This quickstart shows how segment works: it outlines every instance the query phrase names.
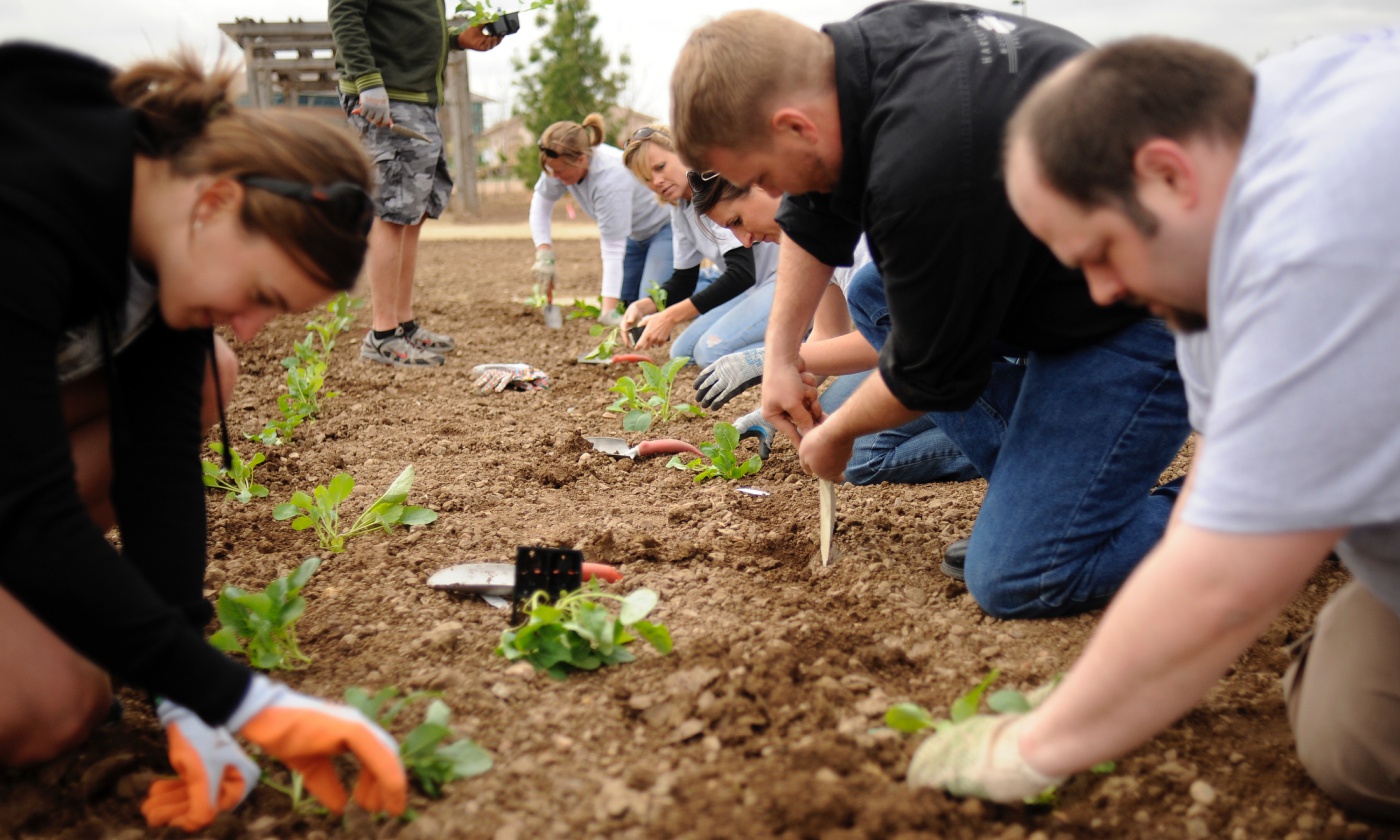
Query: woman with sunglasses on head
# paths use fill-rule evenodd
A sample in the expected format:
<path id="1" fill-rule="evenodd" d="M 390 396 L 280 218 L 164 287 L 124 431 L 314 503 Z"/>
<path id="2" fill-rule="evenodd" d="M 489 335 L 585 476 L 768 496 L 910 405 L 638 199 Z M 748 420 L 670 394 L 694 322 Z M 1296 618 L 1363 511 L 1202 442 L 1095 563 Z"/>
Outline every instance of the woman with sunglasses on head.
<path id="1" fill-rule="evenodd" d="M 837 269 L 817 311 L 815 327 L 799 351 L 804 370 L 818 379 L 837 376 L 819 398 L 822 411 L 829 414 L 845 402 L 878 362 L 878 354 L 892 328 L 881 279 L 862 236 L 857 246 L 854 266 Z M 969 480 L 980 476 L 975 467 L 927 414 L 896 428 L 857 438 L 844 477 L 851 484 L 914 483 Z M 754 187 L 740 188 L 718 176 L 699 193 L 694 208 L 744 242 L 771 241 L 782 234 L 775 217 L 782 200 Z M 763 350 L 729 354 L 703 370 L 695 382 L 699 405 L 716 409 L 762 380 Z M 735 425 L 745 437 L 759 437 L 761 455 L 771 446 L 774 429 L 755 411 L 736 420 Z M 999 375 L 1019 376 L 1012 363 L 1003 360 Z"/>
<path id="2" fill-rule="evenodd" d="M 604 119 L 597 113 L 588 115 L 581 124 L 568 121 L 555 122 L 542 133 L 538 144 L 543 171 L 534 189 L 530 210 L 530 223 L 537 256 L 532 271 L 544 294 L 552 294 L 556 274 L 550 222 L 554 204 L 567 193 L 598 223 L 602 261 L 602 323 L 611 325 L 619 323 L 619 303 L 627 304 L 641 296 L 643 280 L 654 286 L 668 270 L 671 256 L 671 225 L 667 214 L 629 174 L 622 164 L 622 150 L 604 143 Z"/>
<path id="3" fill-rule="evenodd" d="M 197 829 L 243 800 L 260 778 L 234 734 L 305 773 L 307 786 L 331 809 L 341 811 L 347 798 L 330 765 L 331 754 L 352 751 L 362 764 L 356 799 L 369 810 L 403 811 L 406 781 L 393 739 L 357 712 L 295 692 L 250 671 L 209 646 L 202 633 L 213 610 L 202 594 L 206 557 L 206 504 L 199 456 L 204 432 L 221 414 L 237 369 L 233 353 L 211 328 L 221 324 L 246 341 L 277 313 L 305 311 L 353 284 L 364 259 L 370 213 L 368 164 L 355 142 L 337 128 L 295 113 L 236 109 L 227 95 L 236 70 L 204 71 L 194 57 L 143 63 L 119 74 L 92 60 L 38 45 L 0 45 L 0 123 L 0 247 L 10 279 L 0 309 L 12 345 L 24 352 L 3 374 L 13 410 L 0 413 L 0 434 L 10 441 L 5 488 L 0 494 L 0 767 L 44 761 L 80 742 L 112 709 L 113 679 L 151 692 L 177 777 L 156 780 L 142 808 L 149 824 Z M 120 530 L 120 551 L 104 537 L 114 526 Z"/>
<path id="4" fill-rule="evenodd" d="M 694 192 L 706 186 L 703 174 L 689 171 L 676 154 L 668 126 L 655 124 L 639 129 L 628 142 L 622 158 L 635 177 L 653 191 L 662 203 L 669 205 L 673 235 L 673 261 L 671 277 L 662 285 L 667 308 L 660 311 L 651 298 L 641 298 L 630 305 L 622 318 L 624 341 L 632 342 L 627 330 L 644 321 L 645 329 L 633 344 L 640 350 L 666 343 L 678 325 L 691 322 L 670 346 L 671 358 L 685 356 L 704 366 L 726 354 L 761 345 L 772 303 L 773 282 L 777 267 L 777 245 L 743 243 L 705 217 L 691 211 Z M 708 258 L 722 274 L 703 288 L 699 278 L 701 263 Z"/>

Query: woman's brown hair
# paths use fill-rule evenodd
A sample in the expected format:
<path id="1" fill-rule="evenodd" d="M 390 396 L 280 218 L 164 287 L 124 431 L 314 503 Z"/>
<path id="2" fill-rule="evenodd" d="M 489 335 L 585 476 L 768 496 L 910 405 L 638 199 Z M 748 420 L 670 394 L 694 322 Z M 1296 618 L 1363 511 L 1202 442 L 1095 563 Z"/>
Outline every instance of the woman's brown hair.
<path id="1" fill-rule="evenodd" d="M 601 144 L 605 136 L 605 126 L 603 116 L 597 113 L 589 113 L 581 124 L 571 121 L 559 121 L 549 126 L 541 135 L 539 141 L 541 167 L 545 168 L 552 157 L 563 157 L 573 164 L 591 154 L 591 149 Z"/>
<path id="2" fill-rule="evenodd" d="M 112 85 L 117 100 L 141 113 L 146 151 L 153 157 L 169 161 L 174 173 L 183 177 L 209 175 L 254 181 L 246 191 L 240 220 L 249 231 L 269 237 L 317 281 L 337 291 L 352 288 L 359 274 L 367 247 L 367 223 L 371 213 L 368 194 L 373 182 L 370 167 L 361 148 L 347 131 L 310 116 L 284 110 L 262 111 L 238 108 L 230 100 L 229 89 L 239 70 L 224 64 L 207 72 L 193 52 L 181 51 L 169 60 L 141 62 L 118 74 Z M 258 179 L 286 182 L 286 187 L 306 187 L 302 198 L 255 186 Z M 328 206 L 336 201 L 358 204 L 349 208 Z"/>

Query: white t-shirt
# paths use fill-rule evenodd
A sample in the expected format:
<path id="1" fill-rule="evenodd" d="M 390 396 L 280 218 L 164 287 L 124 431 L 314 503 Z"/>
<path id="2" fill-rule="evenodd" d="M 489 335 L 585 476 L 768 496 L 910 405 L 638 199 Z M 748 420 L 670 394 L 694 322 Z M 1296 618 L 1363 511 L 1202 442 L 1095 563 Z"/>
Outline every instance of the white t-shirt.
<path id="1" fill-rule="evenodd" d="M 657 202 L 653 193 L 633 176 L 622 161 L 622 150 L 609 145 L 600 145 L 592 149 L 588 173 L 577 185 L 568 186 L 546 173 L 542 173 L 536 184 L 531 204 L 531 227 L 535 245 L 550 243 L 550 213 L 555 203 L 567 193 L 572 195 L 581 209 L 599 224 L 600 238 L 646 240 L 659 231 L 669 220 L 667 208 Z"/>
<path id="2" fill-rule="evenodd" d="M 1209 275 L 1209 330 L 1178 338 L 1178 357 L 1190 401 L 1192 422 L 1204 438 L 1183 520 L 1202 528 L 1229 533 L 1269 533 L 1341 527 L 1351 528 L 1338 550 L 1356 577 L 1390 607 L 1400 613 L 1400 151 L 1400 31 L 1317 40 L 1259 66 L 1250 128 L 1216 230 Z"/>
<path id="3" fill-rule="evenodd" d="M 853 262 L 851 266 L 836 267 L 834 271 L 830 282 L 838 286 L 845 297 L 851 281 L 856 273 L 872 260 L 866 236 L 862 234 L 855 247 L 853 254 Z"/>
<path id="4" fill-rule="evenodd" d="M 681 269 L 700 265 L 704 259 L 709 259 L 722 273 L 727 269 L 723 256 L 727 252 L 742 246 L 738 239 L 726 228 L 695 212 L 691 202 L 683 200 L 669 207 L 672 226 L 674 268 Z M 776 276 L 779 246 L 775 243 L 755 243 L 752 247 L 755 269 L 755 288 L 773 281 Z"/>

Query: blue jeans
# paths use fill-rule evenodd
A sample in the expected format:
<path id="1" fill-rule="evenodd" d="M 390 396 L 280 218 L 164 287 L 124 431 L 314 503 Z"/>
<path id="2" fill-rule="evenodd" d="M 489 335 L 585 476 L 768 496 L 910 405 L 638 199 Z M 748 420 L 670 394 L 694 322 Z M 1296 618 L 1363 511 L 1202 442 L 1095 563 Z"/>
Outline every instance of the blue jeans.
<path id="1" fill-rule="evenodd" d="M 960 412 L 933 412 L 931 416 L 990 483 L 971 536 L 965 570 L 968 589 L 983 609 L 997 618 L 1052 616 L 1102 607 L 1162 535 L 1181 481 L 1152 489 L 1189 434 L 1185 394 L 1175 361 L 1173 336 L 1160 319 L 1144 319 L 1093 345 L 1061 353 L 1030 353 L 1025 365 L 994 372 L 990 386 L 970 409 Z"/>
<path id="2" fill-rule="evenodd" d="M 696 317 L 671 344 L 670 357 L 689 356 L 692 362 L 704 368 L 724 355 L 762 346 L 777 284 L 770 282 L 760 287 L 752 287 L 736 297 Z"/>
<path id="3" fill-rule="evenodd" d="M 857 438 L 845 472 L 846 481 L 854 486 L 881 483 L 921 483 L 943 481 L 965 481 L 981 476 L 948 436 L 937 425 L 930 415 L 925 415 L 896 428 Z M 883 346 L 891 328 L 891 324 L 881 278 L 873 262 L 856 273 L 847 290 L 847 304 L 857 329 L 877 350 Z M 838 377 L 823 393 L 820 400 L 824 412 L 833 412 L 843 404 L 871 372 Z"/>
<path id="4" fill-rule="evenodd" d="M 662 228 L 646 240 L 627 239 L 624 256 L 621 301 L 626 305 L 645 295 L 651 286 L 660 286 L 671 276 L 673 259 L 672 228 L 668 221 Z"/>

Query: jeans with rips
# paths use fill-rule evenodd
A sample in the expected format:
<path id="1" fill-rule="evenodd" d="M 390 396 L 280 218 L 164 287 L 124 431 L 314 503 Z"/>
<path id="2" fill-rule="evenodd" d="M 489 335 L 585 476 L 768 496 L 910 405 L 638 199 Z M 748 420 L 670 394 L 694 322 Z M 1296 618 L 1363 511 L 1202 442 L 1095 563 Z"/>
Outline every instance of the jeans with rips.
<path id="1" fill-rule="evenodd" d="M 623 280 L 620 300 L 626 305 L 647 294 L 652 286 L 660 287 L 672 275 L 673 253 L 673 232 L 669 222 L 647 240 L 627 239 L 623 265 Z"/>
<path id="2" fill-rule="evenodd" d="M 695 364 L 703 368 L 726 355 L 762 346 L 776 286 L 773 281 L 760 286 L 751 287 L 736 297 L 696 317 L 672 343 L 670 351 L 671 359 L 686 355 Z"/>

